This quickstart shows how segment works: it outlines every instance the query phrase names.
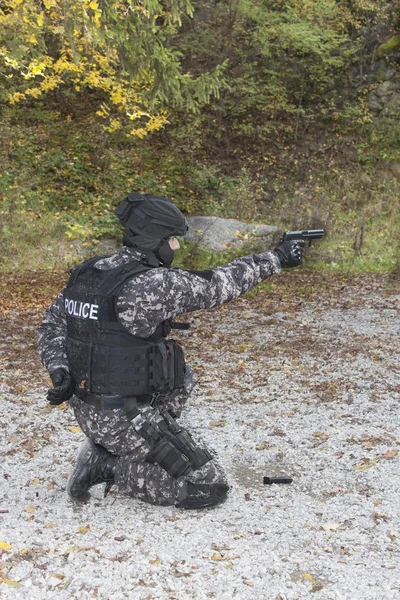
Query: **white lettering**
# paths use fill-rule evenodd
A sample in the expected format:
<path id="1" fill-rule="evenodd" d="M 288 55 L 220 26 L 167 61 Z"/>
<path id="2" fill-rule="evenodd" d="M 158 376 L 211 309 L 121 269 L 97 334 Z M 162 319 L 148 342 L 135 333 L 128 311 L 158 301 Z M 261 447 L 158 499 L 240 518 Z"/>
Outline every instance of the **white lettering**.
<path id="1" fill-rule="evenodd" d="M 94 320 L 98 320 L 97 313 L 99 306 L 94 304 L 92 304 L 90 308 L 90 313 L 89 318 Z"/>
<path id="2" fill-rule="evenodd" d="M 74 308 L 73 315 L 75 316 L 79 316 L 79 312 L 77 310 L 77 301 L 74 301 Z"/>
<path id="3" fill-rule="evenodd" d="M 99 305 L 95 304 L 88 303 L 84 303 L 81 301 L 65 298 L 65 310 L 69 315 L 86 319 L 98 320 L 98 313 Z"/>

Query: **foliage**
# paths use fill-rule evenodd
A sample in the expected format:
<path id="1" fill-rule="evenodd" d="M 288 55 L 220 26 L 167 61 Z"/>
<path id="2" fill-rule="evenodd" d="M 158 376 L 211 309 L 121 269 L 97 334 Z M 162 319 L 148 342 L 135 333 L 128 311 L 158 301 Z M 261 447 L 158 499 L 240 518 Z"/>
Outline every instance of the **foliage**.
<path id="1" fill-rule="evenodd" d="M 220 97 L 202 112 L 203 118 L 189 117 L 172 131 L 172 135 L 193 136 L 193 130 L 210 134 L 207 141 L 234 155 L 263 149 L 264 145 L 275 146 L 301 138 L 307 129 L 318 120 L 320 126 L 324 123 L 352 122 L 352 126 L 369 121 L 370 117 L 363 101 L 362 90 L 345 89 L 349 68 L 360 60 L 364 51 L 366 21 L 385 22 L 387 10 L 380 1 L 338 2 L 334 0 L 319 0 L 311 2 L 300 0 L 223 0 L 214 4 L 202 0 L 197 3 L 193 21 L 187 23 L 180 35 L 185 67 L 196 72 L 205 66 L 212 69 L 218 59 L 227 63 Z M 191 126 L 185 131 L 187 119 Z"/>
<path id="2" fill-rule="evenodd" d="M 40 106 L 53 100 L 62 98 L 70 120 L 75 102 L 86 102 L 89 109 L 105 120 L 107 131 L 114 132 L 123 128 L 132 135 L 142 138 L 150 132 L 160 129 L 168 122 L 168 108 L 178 107 L 193 111 L 208 102 L 212 94 L 218 94 L 222 68 L 219 64 L 212 72 L 203 71 L 197 78 L 181 70 L 181 51 L 171 41 L 179 26 L 184 15 L 191 15 L 193 10 L 190 0 L 170 0 L 163 2 L 156 0 L 133 1 L 73 0 L 62 2 L 55 0 L 4 0 L 0 7 L 0 61 L 7 84 L 1 96 L 13 105 L 35 103 Z"/>

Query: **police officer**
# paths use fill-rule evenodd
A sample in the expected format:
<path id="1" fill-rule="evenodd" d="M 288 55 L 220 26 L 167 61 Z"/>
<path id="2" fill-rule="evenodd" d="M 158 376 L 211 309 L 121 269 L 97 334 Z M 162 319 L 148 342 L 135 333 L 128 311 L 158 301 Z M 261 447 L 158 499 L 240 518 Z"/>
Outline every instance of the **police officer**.
<path id="1" fill-rule="evenodd" d="M 209 451 L 199 446 L 177 420 L 193 386 L 193 371 L 185 363 L 182 348 L 168 336 L 172 328 L 182 328 L 186 325 L 173 322 L 174 317 L 200 309 L 214 307 L 233 300 L 281 269 L 300 265 L 302 260 L 302 241 L 283 242 L 276 250 L 243 257 L 221 267 L 202 271 L 189 271 L 171 267 L 175 250 L 179 249 L 178 236 L 184 236 L 188 228 L 186 220 L 177 207 L 167 199 L 147 194 L 128 194 L 115 211 L 125 229 L 122 249 L 113 256 L 92 258 L 72 270 L 69 281 L 46 312 L 38 331 L 38 343 L 41 360 L 50 373 L 53 385 L 47 396 L 52 406 L 69 400 L 79 424 L 87 438 L 78 456 L 76 465 L 67 483 L 67 491 L 72 501 L 85 502 L 90 498 L 89 488 L 105 482 L 105 495 L 114 483 L 126 494 L 152 504 L 176 506 L 182 508 L 200 508 L 215 505 L 225 500 L 229 489 L 224 475 Z"/>

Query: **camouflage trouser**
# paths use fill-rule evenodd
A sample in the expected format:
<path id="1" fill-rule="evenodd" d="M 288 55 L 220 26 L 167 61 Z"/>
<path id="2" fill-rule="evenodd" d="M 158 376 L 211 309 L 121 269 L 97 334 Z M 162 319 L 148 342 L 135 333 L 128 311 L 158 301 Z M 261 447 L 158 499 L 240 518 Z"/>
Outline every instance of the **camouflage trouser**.
<path id="1" fill-rule="evenodd" d="M 183 500 L 186 496 L 187 482 L 209 483 L 225 483 L 225 478 L 219 468 L 214 461 L 210 461 L 199 469 L 175 479 L 157 464 L 150 463 L 145 460 L 151 448 L 149 444 L 134 428 L 123 409 L 105 410 L 100 412 L 75 396 L 70 401 L 77 420 L 85 435 L 95 443 L 100 445 L 119 457 L 115 470 L 115 484 L 126 494 L 152 504 L 163 505 L 172 505 Z M 171 393 L 168 397 L 159 398 L 164 406 L 178 417 L 194 385 L 192 369 L 187 368 L 184 387 Z M 147 406 L 138 408 L 144 418 L 154 414 L 155 408 Z"/>

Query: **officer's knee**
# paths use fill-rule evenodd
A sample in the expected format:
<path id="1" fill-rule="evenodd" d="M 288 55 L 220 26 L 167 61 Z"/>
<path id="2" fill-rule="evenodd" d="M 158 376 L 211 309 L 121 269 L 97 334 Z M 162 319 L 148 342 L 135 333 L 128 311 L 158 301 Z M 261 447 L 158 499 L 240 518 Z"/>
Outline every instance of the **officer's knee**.
<path id="1" fill-rule="evenodd" d="M 229 485 L 222 483 L 197 483 L 187 482 L 187 496 L 176 505 L 177 508 L 192 509 L 203 508 L 213 506 L 221 503 L 225 501 L 227 497 L 229 489 Z"/>

